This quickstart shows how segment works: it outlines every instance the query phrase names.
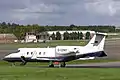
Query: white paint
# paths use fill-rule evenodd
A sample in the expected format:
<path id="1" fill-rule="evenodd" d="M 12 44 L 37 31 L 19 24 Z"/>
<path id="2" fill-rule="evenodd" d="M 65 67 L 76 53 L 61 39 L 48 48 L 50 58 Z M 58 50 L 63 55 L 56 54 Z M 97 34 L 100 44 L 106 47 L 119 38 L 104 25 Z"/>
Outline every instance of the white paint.
<path id="1" fill-rule="evenodd" d="M 36 43 L 37 39 L 35 35 L 26 35 L 25 38 L 25 42 L 34 42 L 35 41 Z"/>
<path id="2" fill-rule="evenodd" d="M 58 46 L 51 48 L 47 47 L 49 48 L 21 48 L 17 49 L 19 50 L 19 52 L 10 54 L 10 55 L 4 57 L 7 58 L 17 58 L 15 57 L 21 58 L 21 56 L 25 56 L 23 57 L 28 58 L 40 60 L 56 60 L 54 59 L 50 59 L 48 58 L 59 57 L 63 57 L 67 56 L 76 55 L 76 56 L 85 54 L 98 52 L 100 51 L 104 51 L 104 49 L 105 35 L 107 34 L 103 33 L 105 34 L 101 33 L 97 33 L 97 34 L 93 36 L 93 37 L 90 41 L 86 46 Z M 88 56 L 87 59 L 94 59 L 93 57 L 91 58 Z M 97 43 L 94 42 L 97 41 Z M 86 57 L 85 58 L 86 60 Z"/>

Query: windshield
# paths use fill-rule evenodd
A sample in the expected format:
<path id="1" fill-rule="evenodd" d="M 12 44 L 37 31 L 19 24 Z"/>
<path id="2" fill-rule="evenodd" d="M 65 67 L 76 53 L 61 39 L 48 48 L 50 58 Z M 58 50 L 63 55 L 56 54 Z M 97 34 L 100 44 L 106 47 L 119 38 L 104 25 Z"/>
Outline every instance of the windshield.
<path id="1" fill-rule="evenodd" d="M 21 51 L 20 50 L 16 50 L 14 51 L 9 53 L 4 56 L 6 56 L 13 53 L 17 53 Z"/>
<path id="2" fill-rule="evenodd" d="M 17 53 L 21 51 L 19 50 L 15 50 L 17 51 L 13 51 L 12 53 Z"/>

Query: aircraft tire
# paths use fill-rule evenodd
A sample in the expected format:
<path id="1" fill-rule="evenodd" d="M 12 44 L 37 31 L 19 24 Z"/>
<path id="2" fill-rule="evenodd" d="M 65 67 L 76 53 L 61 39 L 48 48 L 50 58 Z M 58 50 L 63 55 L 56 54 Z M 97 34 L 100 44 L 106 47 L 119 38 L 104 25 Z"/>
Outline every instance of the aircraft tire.
<path id="1" fill-rule="evenodd" d="M 60 67 L 65 67 L 66 66 L 65 62 L 61 62 Z"/>
<path id="2" fill-rule="evenodd" d="M 54 64 L 50 64 L 52 65 L 49 65 L 49 67 L 54 67 Z"/>

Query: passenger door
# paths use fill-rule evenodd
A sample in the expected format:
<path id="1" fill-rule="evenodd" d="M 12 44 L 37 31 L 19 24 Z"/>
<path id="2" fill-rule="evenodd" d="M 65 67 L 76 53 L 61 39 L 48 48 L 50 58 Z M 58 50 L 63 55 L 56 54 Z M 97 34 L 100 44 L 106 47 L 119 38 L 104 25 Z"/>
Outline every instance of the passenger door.
<path id="1" fill-rule="evenodd" d="M 37 51 L 33 51 L 32 58 L 32 59 L 36 59 L 37 57 Z"/>

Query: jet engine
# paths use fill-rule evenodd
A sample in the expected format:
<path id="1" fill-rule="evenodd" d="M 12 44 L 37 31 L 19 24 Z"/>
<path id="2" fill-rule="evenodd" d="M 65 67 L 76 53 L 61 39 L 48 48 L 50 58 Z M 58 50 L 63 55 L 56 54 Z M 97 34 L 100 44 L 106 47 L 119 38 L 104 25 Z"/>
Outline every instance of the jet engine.
<path id="1" fill-rule="evenodd" d="M 75 54 L 80 51 L 76 48 L 74 47 L 72 47 L 72 48 L 68 46 L 57 46 L 56 49 L 56 53 L 62 55 L 71 54 Z"/>

